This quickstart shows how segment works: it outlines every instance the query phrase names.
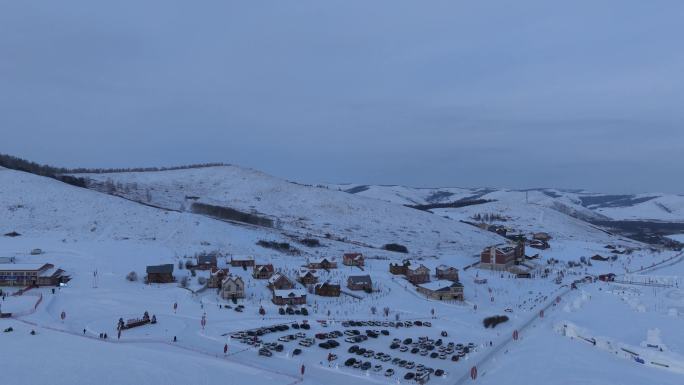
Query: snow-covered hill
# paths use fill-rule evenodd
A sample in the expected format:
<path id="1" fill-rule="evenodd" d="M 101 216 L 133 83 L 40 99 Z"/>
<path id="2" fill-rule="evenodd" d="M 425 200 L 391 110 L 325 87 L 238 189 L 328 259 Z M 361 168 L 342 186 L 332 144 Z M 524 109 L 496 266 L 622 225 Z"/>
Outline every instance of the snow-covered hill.
<path id="1" fill-rule="evenodd" d="M 267 175 L 261 172 L 234 166 L 222 166 L 183 170 L 79 175 L 99 183 L 98 188 L 137 201 L 175 210 L 190 211 L 193 203 L 198 202 L 255 213 L 275 220 L 280 228 L 287 232 L 346 240 L 353 243 L 377 247 L 390 243 L 397 243 L 407 246 L 412 255 L 443 253 L 473 255 L 486 245 L 502 241 L 500 237 L 465 224 L 450 220 L 425 212 L 382 201 L 375 198 L 350 194 L 321 186 L 317 187 L 298 184 Z"/>
<path id="2" fill-rule="evenodd" d="M 390 202 L 407 205 L 442 203 L 452 202 L 468 198 L 497 199 L 507 201 L 514 200 L 542 205 L 582 219 L 611 220 L 629 220 L 684 221 L 684 195 L 653 193 L 626 195 L 602 194 L 583 191 L 574 191 L 551 189 L 512 190 L 480 188 L 418 188 L 399 186 L 355 185 L 331 185 L 329 187 L 357 195 L 365 196 Z"/>

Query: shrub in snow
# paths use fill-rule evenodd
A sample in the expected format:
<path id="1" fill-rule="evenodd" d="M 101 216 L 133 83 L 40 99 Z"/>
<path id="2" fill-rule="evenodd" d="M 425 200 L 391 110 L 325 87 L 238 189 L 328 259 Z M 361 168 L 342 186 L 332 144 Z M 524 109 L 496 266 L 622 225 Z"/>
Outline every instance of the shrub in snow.
<path id="1" fill-rule="evenodd" d="M 198 284 L 202 285 L 206 284 L 207 280 L 205 277 L 198 277 Z"/>
<path id="2" fill-rule="evenodd" d="M 138 280 L 138 277 L 136 272 L 134 271 L 132 271 L 126 275 L 126 279 L 129 281 L 134 282 Z"/>
<path id="3" fill-rule="evenodd" d="M 396 243 L 391 243 L 389 244 L 385 244 L 383 247 L 385 250 L 403 253 L 408 253 L 408 251 L 407 247 Z"/>
<path id="4" fill-rule="evenodd" d="M 496 315 L 498 316 L 493 316 L 484 318 L 483 320 L 483 324 L 485 328 L 494 328 L 499 324 L 505 322 L 506 322 L 510 319 L 507 316 L 503 315 Z"/>

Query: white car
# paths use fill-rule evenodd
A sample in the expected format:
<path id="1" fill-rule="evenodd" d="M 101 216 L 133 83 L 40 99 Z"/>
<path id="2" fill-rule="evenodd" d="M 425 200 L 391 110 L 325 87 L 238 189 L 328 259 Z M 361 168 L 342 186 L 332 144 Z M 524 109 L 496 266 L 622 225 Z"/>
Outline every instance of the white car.
<path id="1" fill-rule="evenodd" d="M 375 365 L 373 369 L 373 371 L 378 372 L 382 370 L 382 365 L 378 365 L 380 364 L 376 365 Z"/>
<path id="2" fill-rule="evenodd" d="M 390 368 L 385 371 L 385 376 L 388 377 L 393 376 L 394 374 L 394 370 Z"/>

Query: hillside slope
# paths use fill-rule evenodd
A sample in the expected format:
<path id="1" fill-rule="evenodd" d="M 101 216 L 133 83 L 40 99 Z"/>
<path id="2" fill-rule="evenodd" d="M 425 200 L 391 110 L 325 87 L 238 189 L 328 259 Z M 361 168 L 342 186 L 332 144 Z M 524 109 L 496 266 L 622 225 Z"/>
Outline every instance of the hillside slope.
<path id="1" fill-rule="evenodd" d="M 282 180 L 254 170 L 233 166 L 221 166 L 196 169 L 153 172 L 94 174 L 78 174 L 91 180 L 91 186 L 137 201 L 177 210 L 189 211 L 193 203 L 198 202 L 254 213 L 274 219 L 282 230 L 299 234 L 343 239 L 352 243 L 377 247 L 390 243 L 397 243 L 408 246 L 411 255 L 430 254 L 437 252 L 474 254 L 486 245 L 502 241 L 500 237 L 473 227 L 424 212 L 366 197 L 353 195 L 323 187 L 306 186 Z"/>

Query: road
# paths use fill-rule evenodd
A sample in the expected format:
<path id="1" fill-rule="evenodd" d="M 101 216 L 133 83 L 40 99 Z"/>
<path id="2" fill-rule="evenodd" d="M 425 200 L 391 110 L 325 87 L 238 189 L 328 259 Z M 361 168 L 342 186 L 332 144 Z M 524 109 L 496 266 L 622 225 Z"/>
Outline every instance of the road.
<path id="1" fill-rule="evenodd" d="M 479 369 L 485 367 L 493 358 L 513 341 L 512 335 L 506 338 L 481 356 L 467 368 L 466 372 L 454 382 L 454 385 L 461 385 L 473 380 L 470 378 L 470 367 L 475 366 Z M 674 256 L 650 266 L 631 272 L 630 273 L 653 271 L 663 267 L 670 266 L 684 261 L 684 252 L 681 252 Z M 517 330 L 521 333 L 529 328 L 536 321 L 540 319 L 538 310 L 530 319 L 520 326 Z M 562 299 L 573 290 L 568 287 L 566 287 L 559 293 L 555 295 Z M 545 305 L 542 309 L 546 313 L 548 309 L 552 307 L 556 301 L 553 297 L 550 302 Z"/>
<path id="2" fill-rule="evenodd" d="M 470 368 L 473 366 L 480 368 L 485 367 L 489 361 L 512 342 L 514 338 L 510 335 L 493 347 L 488 350 L 485 354 L 481 356 L 471 365 L 469 364 L 465 373 L 454 382 L 454 385 L 460 385 L 472 380 L 470 376 Z M 521 333 L 528 329 L 534 322 L 540 319 L 540 311 L 542 310 L 546 313 L 548 309 L 554 306 L 556 298 L 554 297 L 542 308 L 537 311 L 523 324 L 517 329 L 519 333 Z M 556 296 L 562 298 L 573 290 L 566 286 L 562 291 L 556 294 Z"/>

